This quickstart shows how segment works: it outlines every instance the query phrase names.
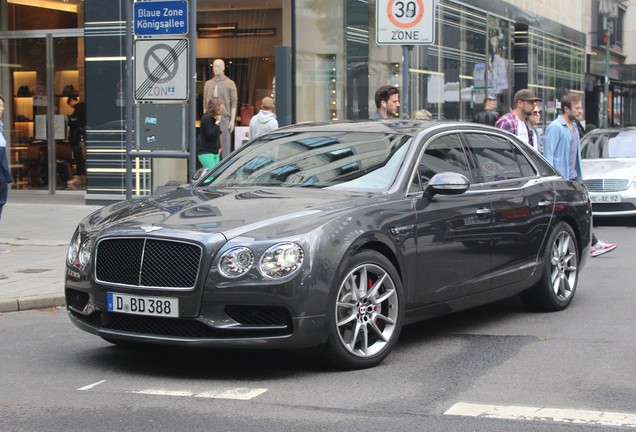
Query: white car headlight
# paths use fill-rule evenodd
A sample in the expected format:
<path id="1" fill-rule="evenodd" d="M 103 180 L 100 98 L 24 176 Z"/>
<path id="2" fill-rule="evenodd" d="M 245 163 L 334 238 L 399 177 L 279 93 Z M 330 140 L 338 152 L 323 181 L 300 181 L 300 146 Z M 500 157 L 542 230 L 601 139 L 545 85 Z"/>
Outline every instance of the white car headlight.
<path id="1" fill-rule="evenodd" d="M 92 241 L 90 239 L 86 239 L 88 240 L 84 241 L 80 248 L 78 257 L 81 268 L 83 269 L 88 265 L 90 261 L 92 245 Z"/>
<path id="2" fill-rule="evenodd" d="M 67 253 L 67 263 L 72 266 L 76 261 L 80 249 L 81 243 L 81 234 L 77 230 L 71 240 Z"/>
<path id="3" fill-rule="evenodd" d="M 218 267 L 220 274 L 227 278 L 236 278 L 246 273 L 252 266 L 255 260 L 253 252 L 249 248 L 243 247 L 236 247 L 227 251 L 221 256 Z"/>
<path id="4" fill-rule="evenodd" d="M 294 243 L 283 243 L 270 247 L 262 256 L 259 263 L 259 270 L 264 277 L 271 278 L 278 278 L 290 275 L 300 267 L 304 258 L 304 253 L 302 248 L 298 245 Z"/>

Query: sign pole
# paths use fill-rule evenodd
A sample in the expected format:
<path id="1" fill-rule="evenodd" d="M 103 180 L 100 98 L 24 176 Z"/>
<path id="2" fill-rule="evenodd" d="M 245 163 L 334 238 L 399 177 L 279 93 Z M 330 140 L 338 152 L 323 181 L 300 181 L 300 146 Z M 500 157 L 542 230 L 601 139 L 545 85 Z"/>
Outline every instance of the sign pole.
<path id="1" fill-rule="evenodd" d="M 132 175 L 132 161 L 131 154 L 133 147 L 133 107 L 134 103 L 133 62 L 133 43 L 134 43 L 132 22 L 134 22 L 134 13 L 133 0 L 128 0 L 126 4 L 126 48 L 125 89 L 126 96 L 125 117 L 126 131 L 125 135 L 126 139 L 125 171 L 125 179 L 126 199 L 132 199 L 132 186 L 133 182 Z"/>
<path id="2" fill-rule="evenodd" d="M 190 180 L 196 171 L 196 160 L 197 156 L 196 141 L 196 120 L 197 116 L 196 109 L 196 80 L 197 76 L 196 61 L 196 26 L 197 0 L 190 0 L 189 34 L 190 44 L 189 54 L 190 62 L 190 74 L 188 98 L 189 104 L 189 115 L 188 120 L 189 132 L 186 136 L 188 140 L 188 144 L 186 148 L 189 153 L 188 164 L 188 180 Z"/>
<path id="3" fill-rule="evenodd" d="M 402 48 L 403 55 L 402 62 L 402 85 L 401 110 L 402 118 L 409 119 L 411 114 L 410 105 L 410 97 L 409 99 L 410 91 L 410 54 L 413 48 L 413 45 L 403 45 Z"/>

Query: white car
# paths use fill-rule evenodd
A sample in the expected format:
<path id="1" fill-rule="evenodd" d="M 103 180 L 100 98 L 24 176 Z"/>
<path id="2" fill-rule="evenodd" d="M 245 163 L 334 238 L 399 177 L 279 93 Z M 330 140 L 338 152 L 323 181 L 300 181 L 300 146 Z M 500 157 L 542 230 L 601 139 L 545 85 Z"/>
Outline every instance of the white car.
<path id="1" fill-rule="evenodd" d="M 584 178 L 584 183 L 588 188 L 593 205 L 593 216 L 601 217 L 636 216 L 636 127 L 631 128 L 601 129 L 596 129 L 585 135 L 582 141 L 582 166 Z"/>

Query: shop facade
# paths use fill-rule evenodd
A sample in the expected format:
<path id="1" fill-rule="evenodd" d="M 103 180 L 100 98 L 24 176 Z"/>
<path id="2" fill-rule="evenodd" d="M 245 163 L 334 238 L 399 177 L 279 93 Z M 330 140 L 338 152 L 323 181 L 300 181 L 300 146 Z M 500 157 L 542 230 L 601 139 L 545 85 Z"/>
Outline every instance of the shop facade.
<path id="1" fill-rule="evenodd" d="M 189 174 L 187 158 L 134 157 L 130 166 L 126 164 L 126 142 L 135 131 L 126 132 L 127 113 L 128 89 L 127 57 L 130 52 L 126 36 L 127 0 L 39 1 L 35 7 L 26 0 L 0 0 L 2 14 L 0 32 L 0 91 L 6 102 L 4 121 L 16 182 L 12 188 L 43 193 L 83 193 L 89 203 L 123 199 L 127 191 L 126 172 L 132 171 L 132 195 L 147 195 L 168 182 L 186 182 Z M 230 8 L 227 1 L 201 0 L 188 2 L 196 7 L 196 23 L 192 23 L 189 37 L 196 47 L 196 83 L 186 103 L 196 105 L 197 118 L 203 110 L 203 85 L 212 75 L 211 63 L 216 59 L 225 60 L 225 74 L 237 84 L 236 125 L 232 141 L 235 148 L 245 142 L 246 124 L 264 96 L 274 95 L 279 123 L 366 119 L 374 112 L 373 91 L 382 84 L 402 85 L 402 46 L 377 45 L 375 38 L 376 2 L 328 0 L 242 0 Z M 517 89 L 529 87 L 543 99 L 546 123 L 556 116 L 555 101 L 569 90 L 585 94 L 585 34 L 500 0 L 438 1 L 434 44 L 414 46 L 410 51 L 408 114 L 425 107 L 437 119 L 470 121 L 486 95 L 496 96 L 499 111 L 506 112 Z M 66 179 L 74 174 L 76 166 L 69 147 L 66 116 L 73 112 L 65 102 L 70 93 L 86 103 L 86 182 L 70 188 Z M 185 145 L 195 140 L 187 134 Z"/>

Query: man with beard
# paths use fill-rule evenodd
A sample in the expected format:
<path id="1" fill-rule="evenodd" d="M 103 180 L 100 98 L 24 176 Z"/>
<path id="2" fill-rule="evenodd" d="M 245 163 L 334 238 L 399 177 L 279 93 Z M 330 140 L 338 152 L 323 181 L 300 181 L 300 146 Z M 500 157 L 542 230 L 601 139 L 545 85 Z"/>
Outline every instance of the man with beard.
<path id="1" fill-rule="evenodd" d="M 583 182 L 583 177 L 581 165 L 581 153 L 580 146 L 581 136 L 575 122 L 582 112 L 582 104 L 581 97 L 575 93 L 569 93 L 561 98 L 561 106 L 562 114 L 552 121 L 546 130 L 544 137 L 544 156 L 557 170 L 565 179 Z M 617 245 L 600 240 L 593 234 L 592 237 L 591 256 L 596 257 L 615 250 Z"/>
<path id="2" fill-rule="evenodd" d="M 533 147 L 532 131 L 526 120 L 532 113 L 537 104 L 541 99 L 536 97 L 532 91 L 528 89 L 522 89 L 516 92 L 513 102 L 513 109 L 507 114 L 502 115 L 495 124 L 495 127 L 512 133 L 518 136 L 524 142 Z"/>

